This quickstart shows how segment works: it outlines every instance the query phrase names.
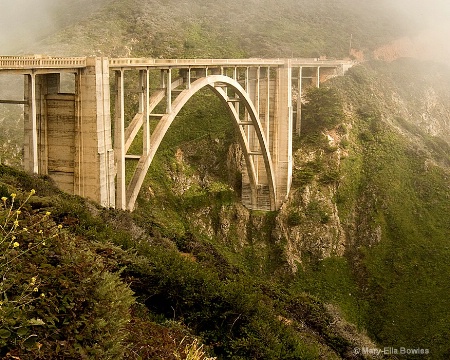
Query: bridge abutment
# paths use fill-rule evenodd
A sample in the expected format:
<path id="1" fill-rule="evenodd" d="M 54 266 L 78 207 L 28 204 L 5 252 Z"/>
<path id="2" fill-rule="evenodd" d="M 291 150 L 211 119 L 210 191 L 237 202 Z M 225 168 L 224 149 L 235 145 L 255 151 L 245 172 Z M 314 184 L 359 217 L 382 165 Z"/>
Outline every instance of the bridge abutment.
<path id="1" fill-rule="evenodd" d="M 75 71 L 75 93 L 60 93 L 60 76 L 59 72 L 33 73 L 25 75 L 24 88 L 24 169 L 30 172 L 47 175 L 54 180 L 58 187 L 65 192 L 89 198 L 107 207 L 115 207 L 114 154 L 112 149 L 109 101 L 109 72 L 107 59 L 89 58 L 85 67 Z"/>

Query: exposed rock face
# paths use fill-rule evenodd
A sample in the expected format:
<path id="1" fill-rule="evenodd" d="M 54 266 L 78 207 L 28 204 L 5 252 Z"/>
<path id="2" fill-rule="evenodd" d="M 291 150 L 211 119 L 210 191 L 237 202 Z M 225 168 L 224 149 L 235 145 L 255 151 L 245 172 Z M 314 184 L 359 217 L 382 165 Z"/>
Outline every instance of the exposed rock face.
<path id="1" fill-rule="evenodd" d="M 219 209 L 215 209 L 211 206 L 207 206 L 191 214 L 187 215 L 194 227 L 207 237 L 213 237 L 217 239 L 232 251 L 241 253 L 251 248 L 255 255 L 265 259 L 273 246 L 283 249 L 283 257 L 289 265 L 292 271 L 297 271 L 304 259 L 317 261 L 333 255 L 343 256 L 346 241 L 345 232 L 341 224 L 337 207 L 335 202 L 337 186 L 334 178 L 327 179 L 324 174 L 335 176 L 336 172 L 329 169 L 339 169 L 341 157 L 346 155 L 344 150 L 339 146 L 342 137 L 334 131 L 323 134 L 328 150 L 308 148 L 297 150 L 294 157 L 295 169 L 300 173 L 307 170 L 314 163 L 323 163 L 323 169 L 314 174 L 308 183 L 294 190 L 290 195 L 281 209 L 275 217 L 269 213 L 251 212 L 238 202 L 221 205 Z M 242 171 L 242 155 L 238 145 L 231 145 L 228 152 L 227 160 L 230 174 Z M 185 192 L 189 186 L 200 186 L 199 177 L 191 176 L 187 182 L 186 176 L 175 172 L 172 177 L 178 184 L 178 191 Z M 179 150 L 177 156 L 177 169 L 185 169 L 186 165 Z M 236 179 L 228 179 L 231 184 Z"/>
<path id="2" fill-rule="evenodd" d="M 286 258 L 292 270 L 296 271 L 305 259 L 321 260 L 332 255 L 343 256 L 345 248 L 345 233 L 340 221 L 338 210 L 335 202 L 337 188 L 335 179 L 326 179 L 320 170 L 316 172 L 307 184 L 298 188 L 290 194 L 289 198 L 282 208 L 277 218 L 274 236 L 277 240 L 286 242 Z M 340 140 L 339 136 L 335 132 L 322 135 L 328 140 L 328 146 L 332 147 L 330 153 L 320 149 L 311 149 L 305 148 L 297 150 L 294 155 L 295 170 L 300 173 L 308 171 L 308 167 L 312 164 L 323 164 L 325 171 L 339 168 L 342 151 L 337 145 Z"/>
<path id="3" fill-rule="evenodd" d="M 286 243 L 286 258 L 292 270 L 296 271 L 298 266 L 301 265 L 303 256 L 312 257 L 316 260 L 321 260 L 332 255 L 343 255 L 345 248 L 345 237 L 343 229 L 340 224 L 340 220 L 336 205 L 332 203 L 331 199 L 335 197 L 335 189 L 328 187 L 321 189 L 313 185 L 305 188 L 302 196 L 302 202 L 296 206 L 292 206 L 288 203 L 283 207 L 277 220 L 277 226 L 274 232 L 274 236 L 280 240 L 285 239 Z M 290 224 L 290 214 L 297 212 L 303 218 L 299 224 Z"/>

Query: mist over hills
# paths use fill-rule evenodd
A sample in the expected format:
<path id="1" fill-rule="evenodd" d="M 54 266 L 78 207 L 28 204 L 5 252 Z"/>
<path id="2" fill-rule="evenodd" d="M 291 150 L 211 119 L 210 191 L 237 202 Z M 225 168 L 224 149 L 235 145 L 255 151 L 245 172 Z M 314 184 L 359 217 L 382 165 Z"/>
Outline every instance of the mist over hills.
<path id="1" fill-rule="evenodd" d="M 279 1 L 265 0 L 251 1 L 233 0 L 225 2 L 215 1 L 184 1 L 166 0 L 128 1 L 102 0 L 92 2 L 84 0 L 72 1 L 68 4 L 54 0 L 29 1 L 25 0 L 13 2 L 2 0 L 0 45 L 4 53 L 46 53 L 54 55 L 88 55 L 101 54 L 111 56 L 197 57 L 309 57 L 325 56 L 342 58 L 349 55 L 350 46 L 371 58 L 371 52 L 381 46 L 400 38 L 421 33 L 431 25 L 440 24 L 448 12 L 447 6 L 437 0 L 424 6 L 421 2 L 340 0 L 334 1 L 284 0 Z"/>

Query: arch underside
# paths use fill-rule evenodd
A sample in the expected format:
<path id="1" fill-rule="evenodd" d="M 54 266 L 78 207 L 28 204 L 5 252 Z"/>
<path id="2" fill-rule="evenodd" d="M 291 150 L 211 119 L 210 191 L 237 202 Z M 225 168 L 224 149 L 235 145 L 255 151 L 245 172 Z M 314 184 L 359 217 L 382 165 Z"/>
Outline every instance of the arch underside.
<path id="1" fill-rule="evenodd" d="M 132 178 L 126 189 L 126 209 L 133 211 L 137 197 L 156 152 L 169 128 L 177 115 L 189 99 L 200 90 L 205 87 L 210 87 L 225 105 L 238 131 L 240 144 L 245 161 L 250 187 L 250 208 L 258 209 L 258 191 L 264 188 L 269 198 L 270 206 L 267 210 L 276 210 L 276 197 L 275 174 L 268 142 L 257 112 L 248 94 L 236 80 L 224 75 L 211 75 L 197 79 L 181 92 L 171 104 L 168 112 L 162 116 L 150 137 L 150 147 L 147 153 L 141 156 Z M 248 134 L 247 127 L 252 127 L 258 143 L 258 152 L 252 151 Z M 148 111 L 151 112 L 164 97 L 164 93 L 160 92 L 154 95 L 150 100 Z M 258 157 L 262 158 L 265 172 L 264 184 L 259 183 L 257 167 Z M 237 97 L 239 104 L 245 107 L 247 116 L 245 120 L 240 119 L 239 111 L 234 104 Z M 142 125 L 142 117 L 135 117 L 140 120 L 139 126 L 135 126 L 132 138 L 136 135 L 138 127 Z M 184 83 L 178 79 L 173 83 L 177 86 Z M 233 99 L 228 96 L 228 89 L 232 89 Z"/>

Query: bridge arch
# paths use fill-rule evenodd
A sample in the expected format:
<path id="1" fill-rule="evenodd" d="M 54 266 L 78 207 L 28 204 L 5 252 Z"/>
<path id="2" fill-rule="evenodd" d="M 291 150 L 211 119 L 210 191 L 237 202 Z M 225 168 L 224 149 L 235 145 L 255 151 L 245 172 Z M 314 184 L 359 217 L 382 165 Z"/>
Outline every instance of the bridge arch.
<path id="1" fill-rule="evenodd" d="M 270 203 L 270 207 L 274 210 L 276 206 L 276 197 L 275 170 L 273 165 L 268 142 L 263 128 L 259 119 L 258 113 L 248 94 L 245 90 L 236 80 L 224 75 L 210 75 L 198 79 L 190 84 L 187 89 L 183 90 L 172 103 L 170 112 L 163 115 L 155 129 L 151 135 L 149 152 L 141 157 L 131 180 L 127 187 L 126 194 L 126 209 L 133 210 L 135 206 L 136 200 L 154 156 L 160 145 L 160 144 L 175 118 L 183 107 L 192 96 L 205 87 L 210 87 L 226 106 L 234 124 L 239 131 L 239 141 L 244 157 L 249 178 L 251 191 L 251 203 L 257 204 L 257 194 L 258 180 L 254 158 L 255 155 L 262 156 L 268 183 Z M 226 88 L 230 88 L 239 99 L 241 104 L 245 107 L 249 119 L 244 125 L 253 127 L 261 150 L 259 154 L 252 153 L 247 136 L 243 127 L 244 122 L 241 120 L 238 112 L 228 96 Z"/>

